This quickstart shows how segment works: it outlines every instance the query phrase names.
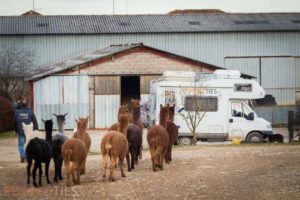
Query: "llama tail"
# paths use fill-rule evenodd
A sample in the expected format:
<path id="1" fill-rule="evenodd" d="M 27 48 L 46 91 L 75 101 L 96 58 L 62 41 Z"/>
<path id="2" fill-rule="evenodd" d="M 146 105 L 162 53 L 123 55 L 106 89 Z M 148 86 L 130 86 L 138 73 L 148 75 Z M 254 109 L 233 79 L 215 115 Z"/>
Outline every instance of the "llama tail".
<path id="1" fill-rule="evenodd" d="M 72 149 L 66 149 L 65 152 L 66 161 L 71 161 Z"/>

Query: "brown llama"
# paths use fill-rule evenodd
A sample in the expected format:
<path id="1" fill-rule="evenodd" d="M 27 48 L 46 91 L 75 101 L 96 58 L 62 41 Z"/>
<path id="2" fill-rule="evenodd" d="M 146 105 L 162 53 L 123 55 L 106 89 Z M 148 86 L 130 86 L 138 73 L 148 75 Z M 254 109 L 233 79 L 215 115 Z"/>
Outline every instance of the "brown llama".
<path id="1" fill-rule="evenodd" d="M 104 179 L 106 176 L 106 170 L 108 161 L 110 160 L 110 172 L 109 181 L 115 181 L 114 174 L 114 170 L 116 166 L 117 160 L 118 158 L 119 160 L 119 164 L 122 177 L 126 177 L 123 169 L 124 161 L 125 156 L 128 154 L 128 143 L 125 135 L 119 132 L 115 131 L 108 131 L 110 132 L 106 133 L 102 139 L 101 144 L 101 152 L 103 157 L 102 166 L 102 175 Z"/>
<path id="2" fill-rule="evenodd" d="M 138 164 L 137 163 L 139 153 L 140 154 L 142 142 L 142 134 L 139 127 L 136 125 L 132 123 L 128 126 L 129 119 L 130 121 L 130 116 L 128 112 L 127 106 L 122 106 L 119 108 L 118 115 L 118 120 L 119 122 L 114 124 L 110 127 L 110 131 L 111 130 L 117 131 L 125 135 L 127 139 L 128 145 L 129 150 L 127 155 L 126 156 L 127 164 L 129 173 L 133 168 L 134 170 L 134 163 Z M 135 109 L 140 109 L 138 108 L 132 108 Z"/>
<path id="3" fill-rule="evenodd" d="M 118 122 L 111 125 L 112 126 L 108 129 L 110 130 L 119 131 L 119 125 L 121 116 L 128 115 L 129 118 L 129 111 L 127 105 L 121 105 L 119 109 L 118 110 Z"/>
<path id="4" fill-rule="evenodd" d="M 70 175 L 72 175 L 72 179 L 74 184 L 80 184 L 80 177 L 81 171 L 84 166 L 87 155 L 87 153 L 85 145 L 82 140 L 81 140 L 77 138 L 71 138 L 64 142 L 61 148 L 61 151 L 64 162 L 64 165 L 67 172 L 67 186 L 70 186 Z"/>
<path id="5" fill-rule="evenodd" d="M 166 156 L 166 160 L 170 162 L 171 160 L 172 162 L 172 147 L 175 143 L 177 139 L 178 135 L 178 128 L 174 122 L 175 108 L 175 103 L 174 105 L 169 107 L 169 119 L 167 121 L 167 131 L 169 135 L 169 143 L 167 152 Z"/>
<path id="6" fill-rule="evenodd" d="M 73 138 L 77 138 L 81 140 L 82 140 L 85 145 L 85 147 L 88 154 L 90 147 L 91 143 L 91 139 L 89 135 L 86 131 L 88 124 L 88 117 L 86 118 L 78 118 L 80 119 L 76 120 L 77 124 L 77 131 L 74 133 Z M 84 164 L 82 170 L 81 169 L 81 174 L 85 174 L 85 166 L 86 160 L 84 160 Z"/>
<path id="7" fill-rule="evenodd" d="M 133 124 L 137 125 L 140 129 L 140 134 L 143 135 L 144 124 L 143 123 L 141 117 L 141 112 L 140 107 L 141 109 L 140 100 L 135 99 L 131 99 L 132 115 L 132 120 Z M 143 147 L 141 144 L 141 148 L 139 152 L 139 159 L 143 158 L 142 157 L 142 153 Z"/>
<path id="8" fill-rule="evenodd" d="M 160 121 L 159 125 L 155 125 L 148 129 L 147 139 L 151 156 L 152 164 L 153 171 L 156 171 L 156 167 L 161 168 L 159 169 L 163 170 L 163 161 L 166 155 L 167 149 L 168 147 L 169 137 L 168 133 L 166 129 L 167 128 L 168 110 L 168 105 L 163 107 L 164 106 L 160 105 Z M 168 160 L 165 161 L 168 163 Z"/>

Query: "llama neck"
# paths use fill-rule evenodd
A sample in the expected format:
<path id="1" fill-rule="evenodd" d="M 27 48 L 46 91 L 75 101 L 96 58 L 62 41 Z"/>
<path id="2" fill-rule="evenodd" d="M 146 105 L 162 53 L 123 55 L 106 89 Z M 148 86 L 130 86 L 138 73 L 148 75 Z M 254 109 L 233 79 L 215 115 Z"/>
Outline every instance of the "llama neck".
<path id="1" fill-rule="evenodd" d="M 140 119 L 141 115 L 140 112 L 140 108 L 133 108 L 132 112 L 133 122 L 135 124 L 137 124 Z"/>
<path id="2" fill-rule="evenodd" d="M 167 117 L 165 113 L 160 113 L 160 119 L 159 124 L 164 127 L 167 128 Z"/>
<path id="3" fill-rule="evenodd" d="M 127 135 L 128 123 L 128 117 L 126 116 L 122 116 L 124 117 L 120 117 L 119 124 L 119 126 L 118 131 L 124 134 L 125 135 Z"/>
<path id="4" fill-rule="evenodd" d="M 52 129 L 48 130 L 46 130 L 46 141 L 50 143 L 48 144 L 52 144 Z"/>
<path id="5" fill-rule="evenodd" d="M 169 119 L 170 121 L 174 121 L 174 115 L 170 114 L 172 115 L 169 115 Z"/>
<path id="6" fill-rule="evenodd" d="M 64 125 L 62 124 L 60 125 L 58 125 L 58 132 L 65 134 L 64 133 Z"/>

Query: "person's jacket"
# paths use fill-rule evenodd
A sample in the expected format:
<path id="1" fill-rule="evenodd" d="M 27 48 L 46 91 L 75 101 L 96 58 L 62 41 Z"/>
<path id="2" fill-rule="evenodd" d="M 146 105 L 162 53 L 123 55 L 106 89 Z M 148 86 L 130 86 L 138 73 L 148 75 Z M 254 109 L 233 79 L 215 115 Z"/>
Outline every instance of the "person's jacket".
<path id="1" fill-rule="evenodd" d="M 30 108 L 25 107 L 21 107 L 21 108 L 15 110 L 15 130 L 17 134 L 25 136 L 24 135 L 24 131 L 22 125 L 22 123 L 29 124 L 32 122 L 33 124 L 33 129 L 36 130 L 38 129 L 38 126 L 37 121 L 33 112 Z"/>

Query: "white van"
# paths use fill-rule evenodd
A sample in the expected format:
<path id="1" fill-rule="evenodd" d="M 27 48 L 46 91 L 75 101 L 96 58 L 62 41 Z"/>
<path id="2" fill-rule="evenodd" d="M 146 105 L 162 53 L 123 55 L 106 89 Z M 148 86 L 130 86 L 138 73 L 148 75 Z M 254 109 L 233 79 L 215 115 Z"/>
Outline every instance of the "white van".
<path id="1" fill-rule="evenodd" d="M 162 80 L 153 80 L 150 84 L 150 118 L 155 124 L 159 124 L 159 105 L 176 104 L 176 109 L 174 121 L 179 128 L 178 144 L 187 145 L 192 142 L 192 134 L 180 112 L 187 112 L 186 110 L 193 111 L 195 103 L 200 102 L 202 109 L 206 110 L 203 118 L 196 130 L 198 140 L 207 141 L 222 141 L 236 139 L 249 142 L 261 142 L 270 135 L 273 135 L 271 123 L 260 117 L 253 111 L 250 100 L 262 98 L 265 96 L 265 90 L 254 80 L 241 78 L 240 72 L 235 70 L 217 70 L 212 74 L 204 79 L 197 80 L 195 72 L 168 71 L 163 74 Z"/>

